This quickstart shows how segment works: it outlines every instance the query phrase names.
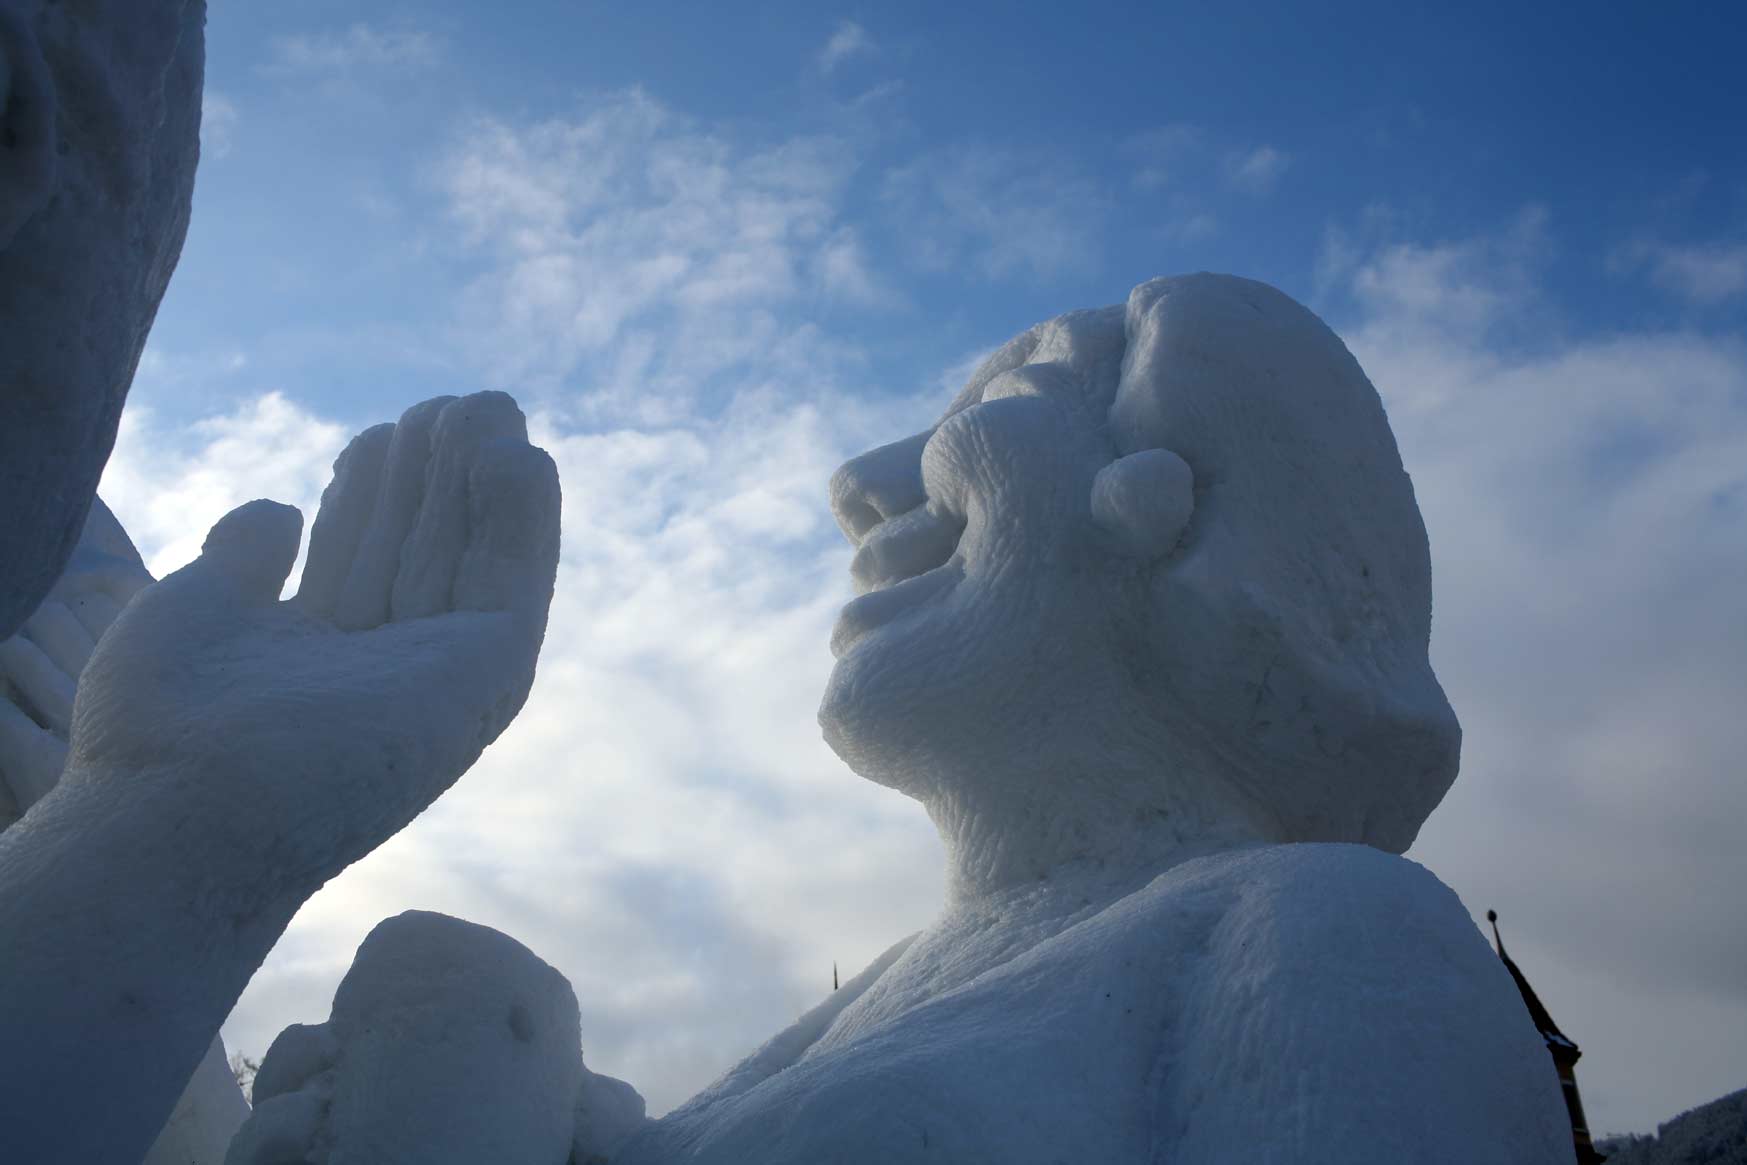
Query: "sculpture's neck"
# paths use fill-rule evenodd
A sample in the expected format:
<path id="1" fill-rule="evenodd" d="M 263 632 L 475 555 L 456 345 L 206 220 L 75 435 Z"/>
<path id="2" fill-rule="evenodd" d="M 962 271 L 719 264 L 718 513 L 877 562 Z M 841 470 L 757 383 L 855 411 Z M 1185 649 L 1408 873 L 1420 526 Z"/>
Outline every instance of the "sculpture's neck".
<path id="1" fill-rule="evenodd" d="M 1045 782 L 981 783 L 976 787 L 993 793 L 976 800 L 962 793 L 929 801 L 928 808 L 948 850 L 948 905 L 952 908 L 983 902 L 1003 902 L 1017 894 L 1047 910 L 1046 900 L 1058 897 L 1068 903 L 1105 904 L 1127 894 L 1181 861 L 1232 848 L 1276 840 L 1241 806 L 1200 782 L 1178 784 L 1159 780 L 1062 777 Z"/>

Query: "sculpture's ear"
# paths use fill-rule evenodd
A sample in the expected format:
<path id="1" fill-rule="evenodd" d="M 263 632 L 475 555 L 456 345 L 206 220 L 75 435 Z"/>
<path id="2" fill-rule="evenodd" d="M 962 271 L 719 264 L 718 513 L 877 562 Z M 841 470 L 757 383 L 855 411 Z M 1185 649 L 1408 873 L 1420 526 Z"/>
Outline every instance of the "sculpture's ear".
<path id="1" fill-rule="evenodd" d="M 0 249 L 9 245 L 19 229 L 47 202 L 53 191 L 56 169 L 56 96 L 49 70 L 27 17 L 19 10 L 30 6 L 0 5 Z"/>
<path id="2" fill-rule="evenodd" d="M 1151 560 L 1163 557 L 1175 547 L 1189 521 L 1194 507 L 1192 470 L 1181 457 L 1165 449 L 1149 449 L 1121 457 L 1101 470 L 1093 483 L 1091 505 L 1094 522 L 1114 539 L 1120 551 L 1136 559 Z"/>

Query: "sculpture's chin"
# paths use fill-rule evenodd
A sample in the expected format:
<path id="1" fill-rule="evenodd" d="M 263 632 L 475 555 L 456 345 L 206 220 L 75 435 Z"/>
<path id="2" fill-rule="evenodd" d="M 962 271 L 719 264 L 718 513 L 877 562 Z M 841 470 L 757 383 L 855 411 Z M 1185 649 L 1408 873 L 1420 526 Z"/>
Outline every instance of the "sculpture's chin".
<path id="1" fill-rule="evenodd" d="M 875 763 L 882 750 L 868 747 L 869 742 L 877 739 L 877 727 L 869 722 L 875 719 L 869 706 L 865 685 L 858 683 L 858 664 L 849 653 L 840 656 L 827 681 L 817 715 L 824 740 L 844 763 L 860 777 L 891 787 L 892 782 L 883 776 L 884 766 Z"/>
<path id="2" fill-rule="evenodd" d="M 919 663 L 925 676 L 930 669 L 910 651 L 888 628 L 867 633 L 858 644 L 838 658 L 824 689 L 817 716 L 825 741 L 846 765 L 860 777 L 914 797 L 920 797 L 919 775 L 939 762 L 935 726 L 942 709 L 914 671 Z"/>

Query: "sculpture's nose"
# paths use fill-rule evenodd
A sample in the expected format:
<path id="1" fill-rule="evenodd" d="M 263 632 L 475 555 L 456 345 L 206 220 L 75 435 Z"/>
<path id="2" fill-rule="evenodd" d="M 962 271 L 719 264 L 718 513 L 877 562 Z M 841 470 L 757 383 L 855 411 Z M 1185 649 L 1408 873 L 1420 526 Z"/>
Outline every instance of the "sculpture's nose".
<path id="1" fill-rule="evenodd" d="M 929 430 L 867 452 L 848 461 L 834 473 L 829 486 L 831 505 L 839 525 L 852 544 L 859 545 L 868 532 L 884 520 L 909 511 L 926 501 L 921 472 L 922 451 L 933 432 Z"/>

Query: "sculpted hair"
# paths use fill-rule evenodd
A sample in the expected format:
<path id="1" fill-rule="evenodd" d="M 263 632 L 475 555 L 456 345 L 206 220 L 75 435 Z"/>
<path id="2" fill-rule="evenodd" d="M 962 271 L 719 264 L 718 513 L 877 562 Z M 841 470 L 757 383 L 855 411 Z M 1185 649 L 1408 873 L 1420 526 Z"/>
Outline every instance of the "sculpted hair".
<path id="1" fill-rule="evenodd" d="M 1149 281 L 1133 290 L 1124 313 L 1125 353 L 1108 421 L 1118 456 L 1160 448 L 1178 455 L 1194 473 L 1194 509 L 1174 552 L 1155 567 L 1151 650 L 1169 663 L 1144 677 L 1176 739 L 1201 751 L 1210 770 L 1228 778 L 1281 840 L 1343 840 L 1402 852 L 1456 777 L 1460 728 L 1430 665 L 1431 571 L 1425 528 L 1378 394 L 1343 343 L 1311 311 L 1266 284 L 1228 276 L 1200 274 Z"/>

